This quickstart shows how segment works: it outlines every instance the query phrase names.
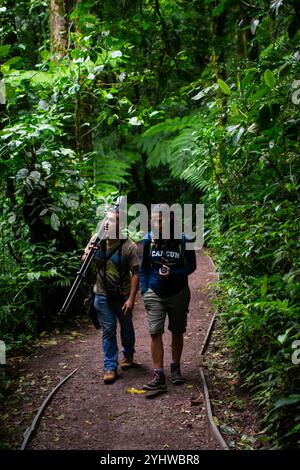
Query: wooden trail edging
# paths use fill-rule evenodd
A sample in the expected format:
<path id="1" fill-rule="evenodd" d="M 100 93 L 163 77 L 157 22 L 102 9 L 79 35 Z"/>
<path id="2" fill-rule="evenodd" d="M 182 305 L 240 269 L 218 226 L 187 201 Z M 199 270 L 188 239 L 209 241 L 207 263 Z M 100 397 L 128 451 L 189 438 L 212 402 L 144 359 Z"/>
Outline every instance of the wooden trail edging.
<path id="1" fill-rule="evenodd" d="M 199 368 L 200 375 L 202 382 L 204 394 L 205 404 L 206 404 L 207 414 L 212 432 L 215 438 L 222 448 L 224 450 L 229 450 L 229 449 L 221 433 L 215 423 L 213 417 L 212 410 L 207 383 L 204 371 L 201 365 Z M 202 365 L 204 356 L 210 340 L 213 329 L 214 324 L 216 315 L 216 309 L 214 309 L 214 313 L 208 329 L 204 340 L 201 346 L 199 354 L 199 358 Z M 208 257 L 216 273 L 215 266 L 211 258 L 208 255 Z M 217 281 L 219 279 L 217 272 Z"/>
<path id="2" fill-rule="evenodd" d="M 75 374 L 78 369 L 77 368 L 74 370 L 60 382 L 59 383 L 48 395 L 39 409 L 33 420 L 31 425 L 27 428 L 24 434 L 24 440 L 21 446 L 20 450 L 25 450 L 28 444 L 29 444 L 33 437 L 37 429 L 43 414 L 46 408 L 49 404 L 54 395 L 61 386 L 74 374 Z"/>

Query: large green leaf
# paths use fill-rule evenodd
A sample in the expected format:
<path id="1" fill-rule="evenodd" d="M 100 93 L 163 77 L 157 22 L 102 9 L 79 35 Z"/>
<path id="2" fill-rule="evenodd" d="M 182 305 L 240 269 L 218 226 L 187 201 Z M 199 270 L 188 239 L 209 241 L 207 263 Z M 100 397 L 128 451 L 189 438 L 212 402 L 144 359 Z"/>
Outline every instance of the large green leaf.
<path id="1" fill-rule="evenodd" d="M 0 45 L 0 58 L 2 59 L 8 55 L 11 48 L 11 45 Z"/>
<path id="2" fill-rule="evenodd" d="M 226 82 L 221 79 L 218 79 L 217 81 L 220 89 L 226 94 L 229 95 L 231 94 L 231 91 L 229 87 Z"/>
<path id="3" fill-rule="evenodd" d="M 60 221 L 56 213 L 52 213 L 51 216 L 50 220 L 51 226 L 53 230 L 58 231 L 60 226 Z"/>
<path id="4" fill-rule="evenodd" d="M 277 400 L 274 406 L 275 409 L 278 408 L 285 406 L 294 405 L 292 404 L 300 403 L 300 395 L 298 394 L 293 394 L 289 396 L 288 397 Z"/>
<path id="5" fill-rule="evenodd" d="M 272 71 L 268 69 L 264 71 L 264 80 L 266 84 L 269 88 L 274 88 L 275 84 L 276 84 L 276 80 L 274 75 Z"/>

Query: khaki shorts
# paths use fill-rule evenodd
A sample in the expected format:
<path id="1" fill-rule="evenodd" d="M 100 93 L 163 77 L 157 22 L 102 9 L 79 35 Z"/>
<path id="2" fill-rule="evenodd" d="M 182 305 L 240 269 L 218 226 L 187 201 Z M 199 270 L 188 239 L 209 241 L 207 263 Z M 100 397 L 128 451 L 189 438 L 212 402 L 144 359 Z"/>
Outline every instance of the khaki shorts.
<path id="1" fill-rule="evenodd" d="M 184 333 L 186 330 L 188 309 L 190 298 L 190 292 L 189 287 L 184 287 L 179 293 L 169 296 L 159 296 L 150 288 L 144 293 L 143 298 L 148 317 L 150 335 L 161 334 L 164 332 L 164 327 L 166 316 L 167 314 L 169 322 L 168 328 L 172 333 L 179 334 Z"/>

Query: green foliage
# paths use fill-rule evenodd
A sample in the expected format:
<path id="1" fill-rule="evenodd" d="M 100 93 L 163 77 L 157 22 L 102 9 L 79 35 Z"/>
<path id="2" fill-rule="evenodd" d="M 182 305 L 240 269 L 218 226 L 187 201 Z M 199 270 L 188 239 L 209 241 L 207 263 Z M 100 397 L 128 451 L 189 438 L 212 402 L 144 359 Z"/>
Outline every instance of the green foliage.
<path id="1" fill-rule="evenodd" d="M 38 327 L 49 326 L 51 320 L 57 313 L 60 306 L 61 298 L 56 298 L 62 288 L 69 287 L 78 266 L 78 252 L 62 254 L 58 251 L 54 240 L 47 245 L 43 244 L 25 245 L 22 251 L 22 259 L 19 264 L 11 263 L 9 273 L 4 271 L 0 275 L 0 289 L 2 293 L 0 307 L 0 329 L 2 339 L 12 348 L 19 349 L 35 337 Z M 16 241 L 13 246 L 18 246 Z"/>
<path id="2" fill-rule="evenodd" d="M 245 384 L 252 387 L 273 447 L 296 446 L 299 427 L 299 388 L 298 367 L 291 360 L 294 342 L 299 339 L 299 210 L 299 33 L 300 11 L 298 0 L 236 2 L 229 0 L 209 0 L 93 2 L 89 0 L 65 2 L 58 37 L 66 42 L 57 45 L 49 29 L 52 2 L 17 1 L 14 10 L 3 0 L 0 19 L 1 99 L 5 88 L 5 103 L 1 102 L 0 153 L 1 184 L 0 191 L 2 214 L 0 219 L 1 253 L 1 275 L 0 332 L 11 346 L 18 347 L 32 339 L 41 323 L 46 323 L 57 310 L 78 267 L 82 248 L 95 228 L 97 207 L 123 180 L 130 200 L 149 203 L 159 200 L 204 203 L 206 216 L 205 241 L 214 251 L 220 277 L 219 309 L 226 318 L 228 343 Z M 138 240 L 140 233 L 128 234 Z"/>

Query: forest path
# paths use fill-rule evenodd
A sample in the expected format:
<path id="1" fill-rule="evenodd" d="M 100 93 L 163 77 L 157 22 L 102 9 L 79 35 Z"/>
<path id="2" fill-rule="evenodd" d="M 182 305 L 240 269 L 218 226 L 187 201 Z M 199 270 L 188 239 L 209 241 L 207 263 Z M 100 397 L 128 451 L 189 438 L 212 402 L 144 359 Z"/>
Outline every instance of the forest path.
<path id="1" fill-rule="evenodd" d="M 191 406 L 191 398 L 198 396 L 202 388 L 199 372 L 199 352 L 212 318 L 211 291 L 208 287 L 210 282 L 215 281 L 216 276 L 212 260 L 201 251 L 197 256 L 197 269 L 189 278 L 191 293 L 190 309 L 182 362 L 182 370 L 187 382 L 182 386 L 173 386 L 169 379 L 170 351 L 171 334 L 167 331 L 164 335 L 165 357 L 165 369 L 168 380 L 168 392 L 151 400 L 145 399 L 145 395 L 127 393 L 130 388 L 142 389 L 143 384 L 148 381 L 152 374 L 149 338 L 145 311 L 142 299 L 139 293 L 134 311 L 134 322 L 136 334 L 136 367 L 120 373 L 118 380 L 113 385 L 104 385 L 102 379 L 103 368 L 100 334 L 90 324 L 82 326 L 74 334 L 76 338 L 72 341 L 60 341 L 25 361 L 23 371 L 24 377 L 29 376 L 32 380 L 31 397 L 35 407 L 39 407 L 43 400 L 38 384 L 48 377 L 49 390 L 72 370 L 78 368 L 76 374 L 62 386 L 45 412 L 37 432 L 28 449 L 65 449 L 132 450 L 136 449 L 149 450 L 189 450 L 220 449 L 211 433 L 205 405 Z"/>

